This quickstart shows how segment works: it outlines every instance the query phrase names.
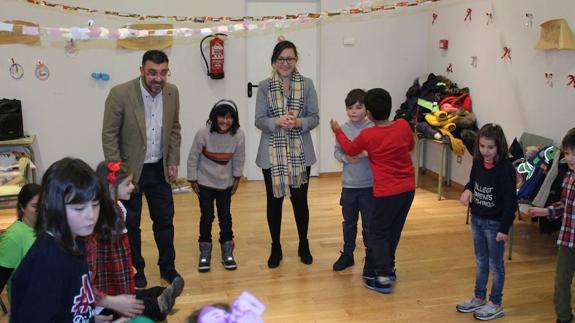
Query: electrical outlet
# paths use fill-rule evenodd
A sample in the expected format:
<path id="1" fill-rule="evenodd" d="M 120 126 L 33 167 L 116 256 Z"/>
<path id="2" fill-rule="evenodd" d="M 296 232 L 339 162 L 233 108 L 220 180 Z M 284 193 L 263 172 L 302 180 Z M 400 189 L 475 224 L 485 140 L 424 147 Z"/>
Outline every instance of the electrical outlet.
<path id="1" fill-rule="evenodd" d="M 460 164 L 462 163 L 462 156 L 457 156 L 456 161 L 459 165 Z"/>

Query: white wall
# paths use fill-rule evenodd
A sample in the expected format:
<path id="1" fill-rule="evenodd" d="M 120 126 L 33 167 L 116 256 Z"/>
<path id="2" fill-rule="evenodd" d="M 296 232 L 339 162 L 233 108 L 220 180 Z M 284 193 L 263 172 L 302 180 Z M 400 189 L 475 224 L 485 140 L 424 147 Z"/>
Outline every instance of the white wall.
<path id="1" fill-rule="evenodd" d="M 104 99 L 113 85 L 137 77 L 142 51 L 116 50 L 114 41 L 92 41 L 79 43 L 80 51 L 77 57 L 67 57 L 64 52 L 65 41 L 61 39 L 43 38 L 41 46 L 7 45 L 0 47 L 0 61 L 7 62 L 12 56 L 24 66 L 26 73 L 23 79 L 14 82 L 7 73 L 0 73 L 0 80 L 4 86 L 0 96 L 23 100 L 25 132 L 38 135 L 37 158 L 40 173 L 55 160 L 67 155 L 77 156 L 94 165 L 103 158 L 100 136 Z M 344 99 L 347 92 L 354 87 L 385 87 L 392 93 L 396 107 L 402 101 L 405 89 L 420 72 L 426 70 L 427 49 L 425 45 L 428 39 L 424 14 L 411 8 L 398 13 L 379 14 L 368 17 L 333 20 L 321 25 L 321 60 L 320 87 L 321 143 L 320 148 L 321 172 L 339 171 L 340 166 L 333 158 L 334 139 L 328 127 L 329 118 L 345 121 Z M 203 125 L 214 102 L 223 97 L 234 99 L 240 106 L 240 120 L 244 123 L 253 121 L 247 119 L 247 113 L 242 107 L 247 107 L 245 67 L 245 37 L 235 34 L 226 41 L 226 79 L 213 81 L 207 78 L 199 52 L 199 39 L 175 39 L 173 47 L 167 50 L 172 74 L 170 81 L 179 86 L 181 96 L 183 136 L 181 154 L 181 176 L 185 176 L 185 162 L 195 131 Z M 104 0 L 96 3 L 89 1 L 69 1 L 71 5 L 131 12 L 158 14 L 243 16 L 245 11 L 245 1 L 224 1 L 166 2 L 162 8 L 155 8 L 153 2 Z M 97 26 L 118 27 L 131 21 L 114 17 L 68 13 L 28 5 L 20 1 L 4 2 L 0 20 L 18 19 L 32 21 L 44 26 L 85 26 L 88 19 L 94 19 Z M 32 75 L 35 59 L 42 59 L 51 69 L 51 77 L 45 81 L 39 81 Z M 330 1 L 322 0 L 322 10 L 332 10 L 354 4 L 355 1 Z M 90 80 L 91 72 L 106 72 L 112 76 L 108 82 Z M 343 37 L 355 37 L 355 46 L 343 46 Z M 273 43 L 267 50 L 271 53 Z"/>
<path id="2" fill-rule="evenodd" d="M 347 94 L 352 88 L 362 88 L 367 89 L 378 87 L 386 88 L 391 93 L 394 111 L 405 99 L 405 91 L 421 73 L 427 71 L 428 41 L 427 13 L 416 7 L 398 12 L 388 12 L 359 17 L 347 17 L 323 23 L 321 29 L 321 88 L 320 99 L 322 108 L 321 112 L 320 149 L 322 172 L 340 171 L 341 165 L 333 158 L 334 137 L 329 126 L 329 119 L 334 118 L 340 122 L 347 121 L 344 100 Z M 345 1 L 323 0 L 322 10 L 334 10 L 356 4 L 358 1 Z M 355 38 L 355 46 L 343 46 L 343 37 Z"/>
<path id="3" fill-rule="evenodd" d="M 472 1 L 443 0 L 431 5 L 356 17 L 346 17 L 325 21 L 320 28 L 321 50 L 320 83 L 320 172 L 339 171 L 340 165 L 332 158 L 334 139 L 328 127 L 329 118 L 345 121 L 344 97 L 351 88 L 384 87 L 392 94 L 395 109 L 404 99 L 405 92 L 414 79 L 425 72 L 443 73 L 449 61 L 454 67 L 454 72 L 450 77 L 461 85 L 470 87 L 479 124 L 495 121 L 503 125 L 509 140 L 526 130 L 559 140 L 564 132 L 573 125 L 572 109 L 575 96 L 575 91 L 565 86 L 567 74 L 575 74 L 574 51 L 543 51 L 533 49 L 538 37 L 538 24 L 546 19 L 565 17 L 575 29 L 575 2 L 567 0 L 546 1 L 542 0 Z M 104 101 L 111 86 L 137 77 L 143 51 L 116 50 L 114 41 L 79 42 L 80 51 L 77 57 L 67 57 L 64 53 L 65 40 L 44 37 L 40 46 L 0 45 L 1 71 L 7 71 L 12 56 L 24 67 L 26 73 L 23 79 L 14 82 L 6 72 L 0 73 L 1 97 L 22 99 L 26 132 L 38 135 L 37 155 L 40 173 L 55 160 L 67 155 L 77 156 L 94 165 L 103 158 L 100 136 Z M 253 121 L 247 119 L 246 104 L 245 38 L 238 34 L 226 40 L 226 79 L 210 80 L 206 75 L 199 52 L 199 38 L 175 39 L 173 48 L 167 50 L 172 71 L 171 81 L 179 87 L 181 96 L 183 136 L 181 152 L 181 176 L 185 176 L 185 162 L 195 131 L 203 125 L 214 102 L 224 97 L 236 100 L 240 106 L 240 120 L 244 123 Z M 70 0 L 67 4 L 104 9 L 152 14 L 186 15 L 243 16 L 245 11 L 245 1 L 167 1 L 160 7 L 152 1 Z M 23 1 L 2 1 L 0 21 L 16 19 L 33 21 L 43 26 L 82 26 L 93 18 L 98 26 L 119 27 L 132 21 L 115 17 L 70 13 L 32 6 Z M 33 74 L 35 59 L 42 59 L 51 69 L 51 78 L 45 81 L 38 81 Z M 465 183 L 469 167 L 469 155 L 462 164 L 453 163 L 453 179 Z M 355 4 L 357 0 L 320 0 L 322 10 L 333 10 Z M 112 78 L 109 82 L 100 82 L 89 79 L 92 72 L 108 72 Z M 510 64 L 500 60 L 503 45 L 511 47 L 513 60 Z M 429 148 L 427 166 L 433 170 L 438 168 L 434 148 Z M 544 72 L 555 73 L 555 88 L 548 88 L 545 84 Z M 438 48 L 439 38 L 449 38 L 451 48 L 444 54 Z M 462 23 L 467 6 L 474 8 L 472 25 Z M 526 11 L 534 14 L 534 25 L 531 30 L 523 26 Z M 494 11 L 495 23 L 485 27 L 485 11 Z M 343 37 L 355 37 L 355 46 L 343 46 Z M 479 56 L 478 69 L 470 68 L 471 55 Z M 435 25 L 431 26 L 431 12 L 437 12 L 439 17 Z"/>
<path id="4" fill-rule="evenodd" d="M 480 126 L 495 121 L 503 127 L 509 144 L 524 131 L 552 138 L 558 144 L 566 131 L 575 126 L 573 110 L 575 99 L 575 90 L 566 86 L 568 74 L 575 74 L 575 51 L 545 50 L 534 49 L 539 37 L 539 24 L 550 19 L 565 18 L 575 29 L 575 1 L 567 0 L 546 1 L 542 0 L 475 0 L 465 1 L 438 2 L 434 10 L 438 15 L 436 23 L 431 26 L 431 13 L 427 14 L 430 33 L 428 44 L 429 56 L 429 72 L 445 75 L 447 64 L 452 63 L 454 73 L 447 76 L 461 87 L 470 87 L 473 106 Z M 457 164 L 456 157 L 452 158 L 452 178 L 459 183 L 467 183 L 472 158 L 467 152 L 461 164 Z M 428 150 L 427 167 L 434 170 L 439 169 L 439 151 L 431 144 Z M 554 88 L 549 88 L 544 75 L 547 71 L 554 74 Z M 506 61 L 501 59 L 504 46 L 510 47 L 512 60 Z M 439 49 L 439 39 L 449 39 L 449 49 L 445 52 Z M 525 13 L 533 13 L 533 27 L 526 27 Z M 463 22 L 468 7 L 472 8 L 472 23 Z M 493 12 L 494 24 L 487 25 L 486 12 Z M 471 67 L 471 56 L 478 56 L 478 68 Z"/>
<path id="5" fill-rule="evenodd" d="M 0 73 L 1 97 L 22 99 L 25 132 L 38 135 L 36 153 L 40 174 L 53 162 L 65 156 L 80 157 L 93 166 L 103 159 L 101 144 L 101 130 L 105 98 L 112 86 L 138 77 L 143 51 L 117 49 L 114 41 L 99 40 L 77 43 L 80 49 L 77 57 L 67 57 L 64 52 L 65 39 L 43 38 L 41 46 L 7 45 L 0 46 L 0 60 L 3 71 L 7 71 L 9 58 L 14 57 L 25 69 L 25 76 L 17 81 L 12 80 L 7 72 Z M 180 176 L 186 176 L 185 166 L 188 152 L 196 130 L 203 126 L 214 103 L 223 97 L 235 100 L 240 104 L 240 120 L 246 123 L 245 98 L 245 41 L 244 37 L 234 35 L 226 41 L 226 78 L 222 80 L 212 80 L 208 78 L 199 51 L 199 38 L 174 39 L 174 46 L 166 50 L 169 57 L 172 74 L 169 80 L 180 88 L 182 139 Z M 106 0 L 97 2 L 89 1 L 72 1 L 68 3 L 94 8 L 153 14 L 221 15 L 240 16 L 244 14 L 244 2 L 219 0 L 190 2 L 183 1 L 162 3 L 161 8 L 154 7 L 158 2 L 144 1 L 116 1 Z M 89 19 L 94 19 L 97 26 L 116 28 L 135 21 L 99 15 L 72 14 L 28 5 L 21 1 L 3 1 L 0 16 L 1 21 L 15 19 L 32 21 L 44 26 L 86 26 Z M 33 74 L 36 59 L 42 59 L 51 70 L 51 77 L 45 81 L 38 81 Z M 105 82 L 92 80 L 89 75 L 93 72 L 105 72 L 111 74 L 111 81 Z"/>

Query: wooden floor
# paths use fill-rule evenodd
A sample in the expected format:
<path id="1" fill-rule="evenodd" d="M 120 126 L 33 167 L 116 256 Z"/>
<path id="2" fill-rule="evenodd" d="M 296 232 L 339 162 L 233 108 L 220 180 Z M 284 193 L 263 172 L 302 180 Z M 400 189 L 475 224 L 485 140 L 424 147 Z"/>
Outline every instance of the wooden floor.
<path id="1" fill-rule="evenodd" d="M 310 219 L 309 237 L 314 263 L 309 266 L 302 264 L 297 256 L 297 234 L 290 203 L 284 203 L 282 242 L 284 258 L 279 268 L 271 270 L 266 265 L 270 247 L 270 240 L 265 215 L 265 192 L 263 182 L 243 182 L 233 200 L 232 205 L 238 270 L 227 272 L 217 260 L 220 254 L 219 248 L 214 248 L 211 273 L 197 272 L 198 250 L 197 241 L 199 216 L 198 201 L 193 193 L 176 194 L 176 236 L 177 268 L 186 281 L 186 286 L 167 322 L 185 322 L 188 315 L 202 305 L 214 302 L 231 302 L 242 290 L 249 290 L 266 304 L 264 322 L 475 322 L 471 314 L 456 313 L 455 304 L 473 295 L 475 264 L 470 227 L 465 224 L 465 208 L 458 204 L 459 191 L 449 188 L 444 189 L 444 200 L 438 201 L 433 177 L 422 176 L 423 183 L 417 191 L 398 250 L 397 259 L 398 282 L 392 295 L 384 295 L 365 289 L 360 278 L 364 253 L 362 246 L 355 254 L 356 265 L 342 272 L 332 272 L 332 266 L 342 246 L 341 217 L 339 198 L 341 189 L 338 177 L 312 178 L 309 189 Z M 537 225 L 528 220 L 516 221 L 513 260 L 506 262 L 507 278 L 504 291 L 504 307 L 507 314 L 497 322 L 552 322 L 555 318 L 553 312 L 553 284 L 556 248 L 554 237 L 539 234 Z M 144 215 L 143 230 L 143 248 L 148 265 L 146 271 L 150 285 L 161 284 L 156 264 L 157 254 L 149 219 Z M 0 322 L 7 322 L 6 316 L 0 313 Z M 213 232 L 216 239 L 218 230 L 216 221 Z M 356 243 L 361 246 L 361 234 Z"/>

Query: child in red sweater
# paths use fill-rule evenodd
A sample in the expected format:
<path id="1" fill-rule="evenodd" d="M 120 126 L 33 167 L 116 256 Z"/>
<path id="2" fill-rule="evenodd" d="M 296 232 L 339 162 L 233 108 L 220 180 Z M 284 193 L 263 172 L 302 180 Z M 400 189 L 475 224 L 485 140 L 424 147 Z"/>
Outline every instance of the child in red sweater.
<path id="1" fill-rule="evenodd" d="M 376 126 L 362 130 L 358 136 L 352 141 L 347 138 L 336 121 L 331 120 L 331 127 L 343 151 L 349 155 L 356 155 L 365 150 L 368 154 L 369 161 L 373 176 L 374 211 L 369 221 L 367 248 L 367 256 L 363 273 L 364 283 L 367 288 L 383 293 L 391 293 L 396 280 L 395 267 L 395 254 L 406 218 L 412 203 L 415 191 L 415 176 L 410 154 L 414 147 L 414 138 L 409 124 L 403 119 L 392 121 L 388 120 L 391 110 L 391 97 L 386 90 L 379 88 L 368 90 L 364 100 L 368 117 Z"/>

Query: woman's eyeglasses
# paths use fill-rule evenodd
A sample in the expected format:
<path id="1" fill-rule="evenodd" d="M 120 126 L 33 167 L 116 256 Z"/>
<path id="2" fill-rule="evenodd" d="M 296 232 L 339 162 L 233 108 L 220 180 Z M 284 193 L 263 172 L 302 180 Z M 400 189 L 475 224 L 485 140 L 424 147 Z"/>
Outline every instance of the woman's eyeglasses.
<path id="1" fill-rule="evenodd" d="M 297 58 L 293 57 L 278 57 L 276 60 L 277 63 L 281 64 L 288 63 L 289 65 L 293 65 L 297 60 Z"/>

